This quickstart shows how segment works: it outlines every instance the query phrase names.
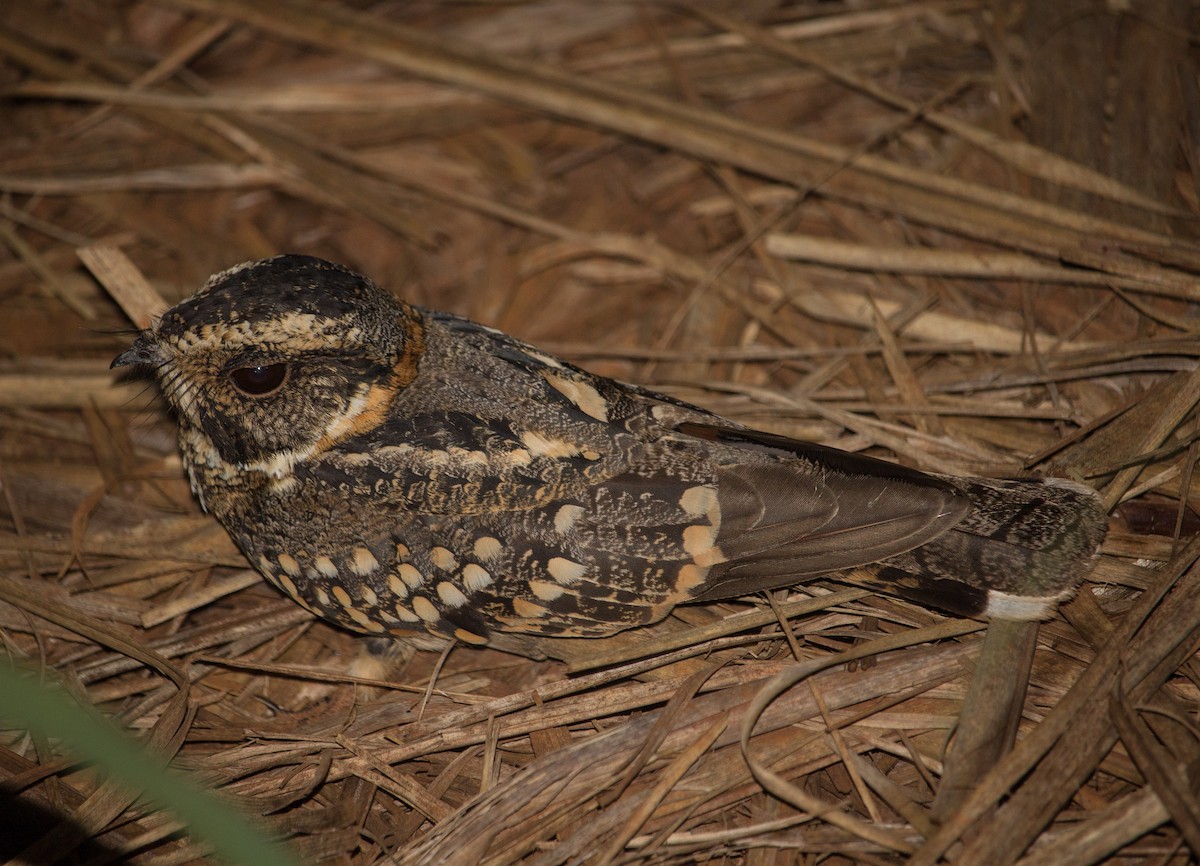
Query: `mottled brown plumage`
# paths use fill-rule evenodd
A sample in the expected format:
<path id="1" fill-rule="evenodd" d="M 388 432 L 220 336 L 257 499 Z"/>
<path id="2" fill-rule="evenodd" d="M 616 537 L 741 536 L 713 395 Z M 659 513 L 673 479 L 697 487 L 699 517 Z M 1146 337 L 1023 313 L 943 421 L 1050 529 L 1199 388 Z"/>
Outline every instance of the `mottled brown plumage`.
<path id="1" fill-rule="evenodd" d="M 480 644 L 494 631 L 567 636 L 600 636 L 660 619 L 681 602 L 732 597 L 793 584 L 813 575 L 854 570 L 854 578 L 956 613 L 1029 619 L 1047 616 L 1088 571 L 1104 532 L 1105 518 L 1095 494 L 1080 485 L 1056 480 L 999 481 L 942 477 L 748 429 L 670 398 L 588 373 L 501 333 L 451 315 L 408 306 L 348 269 L 309 257 L 283 256 L 226 270 L 144 332 L 113 366 L 142 365 L 152 369 L 179 418 L 181 449 L 194 492 L 268 579 L 315 613 L 358 632 L 399 634 L 418 628 Z"/>

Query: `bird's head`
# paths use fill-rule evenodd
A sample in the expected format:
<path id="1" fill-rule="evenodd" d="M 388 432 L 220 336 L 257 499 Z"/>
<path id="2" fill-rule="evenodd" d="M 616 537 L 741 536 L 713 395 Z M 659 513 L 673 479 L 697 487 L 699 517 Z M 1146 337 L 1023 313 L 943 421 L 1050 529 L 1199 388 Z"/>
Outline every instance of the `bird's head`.
<path id="1" fill-rule="evenodd" d="M 172 308 L 111 363 L 113 367 L 140 366 L 153 371 L 164 395 L 178 415 L 182 430 L 203 433 L 225 462 L 279 477 L 288 473 L 295 463 L 372 424 L 385 409 L 396 392 L 414 379 L 423 349 L 423 326 L 419 313 L 361 275 L 335 264 L 307 256 L 286 255 L 240 265 L 213 276 L 199 292 Z"/>

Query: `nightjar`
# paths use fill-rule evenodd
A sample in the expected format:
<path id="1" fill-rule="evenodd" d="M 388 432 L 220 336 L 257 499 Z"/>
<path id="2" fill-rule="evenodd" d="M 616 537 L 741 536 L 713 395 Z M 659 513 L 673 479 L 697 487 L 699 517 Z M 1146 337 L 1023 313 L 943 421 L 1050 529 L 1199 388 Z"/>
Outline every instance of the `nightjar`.
<path id="1" fill-rule="evenodd" d="M 200 292 L 169 310 L 112 364 L 151 369 L 178 418 L 181 453 L 194 492 L 267 579 L 309 610 L 341 626 L 367 633 L 400 635 L 417 628 L 480 645 L 496 632 L 575 637 L 607 635 L 664 618 L 679 603 L 742 596 L 837 572 L 927 605 L 963 615 L 1032 619 L 1048 617 L 1090 569 L 1105 531 L 1105 513 L 1093 491 L 1064 480 L 997 480 L 941 476 L 750 429 L 669 397 L 595 375 L 486 326 L 449 314 L 410 306 L 349 269 L 319 259 L 290 255 L 240 265 L 214 276 Z"/>

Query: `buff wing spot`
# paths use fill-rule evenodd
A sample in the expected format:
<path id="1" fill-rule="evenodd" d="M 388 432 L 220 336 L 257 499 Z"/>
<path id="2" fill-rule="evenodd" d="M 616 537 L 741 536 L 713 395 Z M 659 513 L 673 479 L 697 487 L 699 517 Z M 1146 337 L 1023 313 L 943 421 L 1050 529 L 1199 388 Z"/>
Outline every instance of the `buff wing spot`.
<path id="1" fill-rule="evenodd" d="M 558 582 L 564 584 L 571 584 L 583 577 L 587 570 L 586 566 L 577 562 L 561 557 L 552 557 L 547 564 L 547 572 Z"/>
<path id="2" fill-rule="evenodd" d="M 397 573 L 400 578 L 409 588 L 414 590 L 420 588 L 424 583 L 424 576 L 416 567 L 409 563 L 402 563 L 397 569 Z"/>
<path id="3" fill-rule="evenodd" d="M 480 561 L 489 562 L 497 559 L 503 554 L 503 546 L 499 539 L 491 536 L 483 536 L 476 540 L 473 547 L 475 555 Z"/>
<path id="4" fill-rule="evenodd" d="M 435 567 L 444 571 L 452 571 L 456 569 L 458 565 L 457 559 L 451 551 L 444 547 L 433 547 L 430 551 L 430 560 Z"/>
<path id="5" fill-rule="evenodd" d="M 408 585 L 396 574 L 389 574 L 387 580 L 389 589 L 400 599 L 404 599 L 408 597 L 410 590 Z"/>
<path id="6" fill-rule="evenodd" d="M 462 574 L 463 582 L 467 589 L 473 592 L 478 592 L 493 584 L 493 579 L 490 573 L 485 569 L 474 563 L 468 563 L 463 569 Z"/>
<path id="7" fill-rule="evenodd" d="M 560 507 L 555 514 L 554 521 L 554 525 L 555 531 L 562 535 L 567 534 L 578 520 L 585 510 L 581 506 L 573 504 L 568 504 Z"/>
<path id="8" fill-rule="evenodd" d="M 423 596 L 414 596 L 412 603 L 412 608 L 419 618 L 428 623 L 437 623 L 440 619 L 440 615 L 435 606 L 429 599 Z"/>
<path id="9" fill-rule="evenodd" d="M 300 596 L 296 586 L 292 580 L 284 573 L 278 573 L 273 575 L 274 580 L 289 596 L 295 600 L 299 600 Z"/>
<path id="10" fill-rule="evenodd" d="M 543 601 L 551 602 L 559 598 L 566 592 L 565 588 L 561 584 L 547 581 L 533 580 L 528 584 L 530 589 L 536 597 Z"/>
<path id="11" fill-rule="evenodd" d="M 714 545 L 717 534 L 717 528 L 707 524 L 697 524 L 687 527 L 683 532 L 683 544 L 685 552 L 692 556 L 693 560 L 697 565 L 707 568 L 715 564 L 725 561 L 725 557 L 719 546 Z"/>
<path id="12" fill-rule="evenodd" d="M 608 403 L 600 394 L 595 387 L 586 382 L 568 378 L 545 370 L 542 375 L 550 385 L 583 413 L 603 423 L 608 421 Z"/>
<path id="13" fill-rule="evenodd" d="M 474 633 L 462 628 L 455 628 L 454 633 L 455 637 L 467 644 L 482 646 L 487 644 L 487 638 L 483 636 Z"/>
<path id="14" fill-rule="evenodd" d="M 690 563 L 682 566 L 678 571 L 674 587 L 676 592 L 685 595 L 690 596 L 693 590 L 702 585 L 705 581 L 708 569 Z"/>
<path id="15" fill-rule="evenodd" d="M 530 619 L 536 619 L 546 616 L 549 612 L 547 608 L 519 597 L 514 599 L 512 603 L 514 612 L 521 618 Z"/>
<path id="16" fill-rule="evenodd" d="M 460 589 L 450 582 L 442 581 L 437 584 L 436 589 L 439 597 L 446 606 L 455 608 L 464 606 L 468 604 L 468 598 Z"/>
<path id="17" fill-rule="evenodd" d="M 350 572 L 360 576 L 368 576 L 374 573 L 379 567 L 379 562 L 370 550 L 361 546 L 354 549 L 352 558 L 349 565 Z"/>

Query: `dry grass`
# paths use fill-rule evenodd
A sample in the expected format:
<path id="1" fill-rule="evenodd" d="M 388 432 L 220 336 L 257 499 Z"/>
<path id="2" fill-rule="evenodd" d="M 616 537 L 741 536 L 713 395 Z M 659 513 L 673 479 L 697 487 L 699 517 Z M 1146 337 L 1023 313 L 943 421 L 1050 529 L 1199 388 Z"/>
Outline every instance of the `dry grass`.
<path id="1" fill-rule="evenodd" d="M 310 863 L 737 863 L 1184 864 L 1200 857 L 1197 625 L 1200 620 L 1197 521 L 1190 502 L 1200 386 L 1197 368 L 1196 73 L 1188 54 L 1194 3 L 1156 2 L 1136 18 L 1072 0 L 1059 18 L 1004 2 L 597 4 L 576 0 L 496 4 L 35 0 L 0 13 L 0 191 L 0 635 L 10 656 L 52 671 L 73 691 L 283 834 Z M 1080 478 L 1100 488 L 1115 515 L 1099 569 L 1060 617 L 1039 627 L 964 622 L 826 580 L 742 604 L 687 607 L 657 627 L 603 641 L 543 641 L 540 662 L 494 650 L 408 646 L 372 667 L 355 637 L 316 621 L 262 583 L 189 496 L 163 407 L 139 387 L 115 383 L 106 365 L 161 302 L 187 296 L 215 269 L 286 250 L 350 263 L 414 302 L 477 317 L 603 373 L 653 386 L 768 430 L 881 454 L 930 470 L 990 474 L 1036 471 Z M 8 858 L 37 843 L 40 862 L 192 863 L 206 857 L 166 816 L 135 807 L 97 821 L 96 777 L 63 761 L 52 744 L 11 731 L 0 740 L 0 849 Z M 1096 26 L 1100 45 L 1130 48 L 1106 71 L 1079 57 L 1049 58 L 1077 28 Z M 57 825 L 99 826 L 84 844 Z"/>

